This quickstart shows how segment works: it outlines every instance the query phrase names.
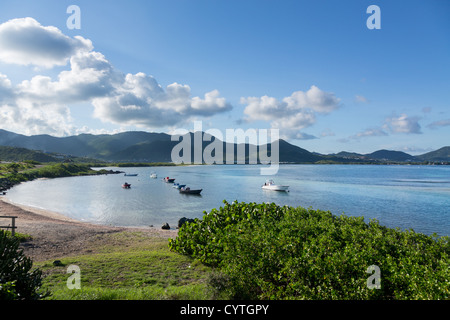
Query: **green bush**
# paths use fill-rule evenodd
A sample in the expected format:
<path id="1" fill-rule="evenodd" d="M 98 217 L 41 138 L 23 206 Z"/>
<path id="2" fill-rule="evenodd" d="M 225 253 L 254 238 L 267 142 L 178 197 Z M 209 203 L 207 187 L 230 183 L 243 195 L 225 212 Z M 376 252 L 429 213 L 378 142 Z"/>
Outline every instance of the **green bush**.
<path id="1" fill-rule="evenodd" d="M 40 289 L 42 281 L 42 273 L 39 269 L 31 270 L 32 266 L 32 260 L 23 254 L 23 250 L 19 249 L 20 240 L 7 234 L 5 231 L 0 230 L 0 300 L 36 300 L 46 296 L 47 294 L 41 293 Z"/>
<path id="2" fill-rule="evenodd" d="M 224 206 L 205 214 L 202 220 L 197 219 L 182 226 L 176 238 L 169 241 L 170 249 L 193 257 L 209 265 L 217 267 L 218 272 L 210 278 L 210 285 L 218 289 L 216 296 L 238 299 L 448 299 L 450 288 L 449 256 L 450 246 L 448 237 L 429 236 L 409 230 L 403 231 L 382 226 L 375 220 L 365 223 L 363 217 L 336 216 L 324 211 L 301 208 L 281 207 L 274 204 L 238 203 L 229 204 L 225 202 Z M 374 264 L 380 268 L 381 289 L 369 289 L 366 282 L 371 275 L 365 271 Z"/>

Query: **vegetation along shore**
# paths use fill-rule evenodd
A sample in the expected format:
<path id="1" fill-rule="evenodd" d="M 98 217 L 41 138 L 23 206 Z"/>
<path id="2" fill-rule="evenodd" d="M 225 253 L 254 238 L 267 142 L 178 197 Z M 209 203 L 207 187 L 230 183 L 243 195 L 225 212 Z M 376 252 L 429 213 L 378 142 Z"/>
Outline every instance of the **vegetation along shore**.
<path id="1" fill-rule="evenodd" d="M 225 203 L 220 207 L 204 213 L 202 219 L 189 219 L 178 229 L 163 230 L 155 227 L 129 228 L 95 225 L 73 220 L 55 213 L 14 205 L 3 199 L 0 203 L 1 216 L 16 216 L 17 231 L 14 237 L 7 231 L 0 230 L 1 271 L 0 299 L 80 299 L 84 300 L 143 299 L 315 299 L 384 299 L 393 300 L 428 299 L 450 299 L 450 246 L 449 237 L 429 236 L 409 230 L 392 229 L 382 226 L 376 221 L 365 222 L 363 217 L 336 216 L 327 211 L 254 203 Z M 89 164 L 65 163 L 40 164 L 32 161 L 0 164 L 2 188 L 8 188 L 17 183 L 38 178 L 117 173 L 121 171 L 93 170 Z M 67 268 L 77 266 L 82 272 L 78 289 L 69 288 Z M 375 267 L 379 269 L 379 286 L 373 289 L 370 270 Z"/>
<path id="2" fill-rule="evenodd" d="M 383 227 L 375 221 L 366 224 L 362 218 L 335 216 L 328 212 L 301 208 L 281 207 L 274 204 L 228 203 L 205 214 L 203 218 L 187 222 L 178 230 L 164 230 L 157 228 L 124 228 L 94 225 L 71 220 L 45 211 L 35 212 L 0 201 L 0 212 L 18 217 L 18 232 L 14 238 L 0 230 L 0 247 L 13 247 L 8 257 L 1 257 L 4 261 L 15 259 L 13 264 L 25 258 L 17 259 L 16 254 L 21 254 L 31 259 L 24 268 L 26 276 L 2 269 L 0 296 L 3 300 L 20 298 L 68 300 L 161 299 L 278 299 L 380 299 L 385 300 L 448 299 L 450 295 L 449 270 L 450 241 L 448 237 L 438 237 Z M 81 271 L 79 289 L 69 288 L 67 268 L 77 266 Z M 380 269 L 380 287 L 376 290 L 368 286 L 371 274 L 366 272 L 372 265 Z M 25 286 L 34 293 L 26 296 L 21 292 Z"/>

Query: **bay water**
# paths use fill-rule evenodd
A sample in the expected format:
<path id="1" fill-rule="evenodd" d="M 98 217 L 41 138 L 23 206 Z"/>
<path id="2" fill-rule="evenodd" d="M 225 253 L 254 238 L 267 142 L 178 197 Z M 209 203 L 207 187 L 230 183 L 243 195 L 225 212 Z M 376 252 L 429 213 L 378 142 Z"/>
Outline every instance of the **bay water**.
<path id="1" fill-rule="evenodd" d="M 11 202 L 57 212 L 77 220 L 106 225 L 143 227 L 151 225 L 158 227 L 167 221 L 173 229 L 181 217 L 201 218 L 205 212 L 223 205 L 223 201 L 274 202 L 280 205 L 298 206 L 329 211 L 336 215 L 363 216 L 367 222 L 371 219 L 377 219 L 381 224 L 391 228 L 410 229 L 430 235 L 434 233 L 443 236 L 450 236 L 450 166 L 382 165 L 287 165 L 281 165 L 276 176 L 260 176 L 260 165 L 212 165 L 161 167 L 109 168 L 139 175 L 127 176 L 119 174 L 48 179 L 40 179 L 18 185 L 9 190 L 6 196 Z M 170 184 L 160 180 L 167 176 L 194 189 L 202 189 L 201 196 L 181 194 Z M 268 191 L 261 189 L 266 179 L 273 179 L 277 184 L 290 185 L 289 192 Z M 121 188 L 124 181 L 132 184 L 130 189 Z M 158 179 L 149 178 L 152 172 L 157 172 Z"/>

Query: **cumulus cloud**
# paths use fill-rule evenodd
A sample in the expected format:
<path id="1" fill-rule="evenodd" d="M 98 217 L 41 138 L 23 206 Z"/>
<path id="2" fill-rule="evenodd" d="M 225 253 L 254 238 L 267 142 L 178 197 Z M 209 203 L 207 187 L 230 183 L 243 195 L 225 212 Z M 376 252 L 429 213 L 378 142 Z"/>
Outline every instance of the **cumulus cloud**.
<path id="1" fill-rule="evenodd" d="M 347 142 L 351 140 L 359 140 L 364 138 L 373 137 L 389 136 L 391 134 L 421 134 L 421 127 L 419 123 L 420 117 L 411 117 L 405 114 L 401 114 L 400 116 L 396 116 L 396 115 L 386 118 L 383 124 L 379 126 L 372 127 L 345 138 L 338 140 L 341 142 Z"/>
<path id="2" fill-rule="evenodd" d="M 39 66 L 48 68 L 57 65 L 65 65 L 72 55 L 82 50 L 87 51 L 92 50 L 92 42 L 80 36 L 72 38 L 65 35 L 58 29 L 52 26 L 44 27 L 34 19 L 30 17 L 10 20 L 0 25 L 0 60 L 8 63 Z"/>
<path id="3" fill-rule="evenodd" d="M 450 126 L 450 119 L 443 119 L 445 120 L 441 120 L 433 122 L 427 125 L 428 128 L 435 129 L 440 127 L 449 126 Z"/>
<path id="4" fill-rule="evenodd" d="M 165 90 L 158 84 L 154 78 L 143 73 L 139 73 L 135 75 L 129 74 L 125 76 L 123 83 L 119 84 L 108 96 L 94 98 L 92 102 L 95 108 L 94 116 L 102 120 L 120 124 L 134 125 L 148 127 L 159 127 L 172 126 L 184 121 L 195 115 L 209 116 L 230 110 L 231 106 L 224 99 L 219 96 L 219 92 L 216 90 L 206 93 L 204 99 L 197 97 L 191 97 L 191 90 L 189 86 L 176 83 L 168 85 Z"/>
<path id="5" fill-rule="evenodd" d="M 11 82 L 6 75 L 4 75 L 0 73 L 0 105 L 9 103 L 11 98 L 13 97 L 12 86 Z"/>
<path id="6" fill-rule="evenodd" d="M 0 25 L 0 60 L 9 63 L 50 68 L 55 66 L 68 65 L 69 69 L 60 72 L 56 79 L 41 74 L 13 86 L 7 76 L 0 74 L 0 123 L 10 129 L 27 127 L 27 133 L 50 133 L 62 135 L 79 130 L 71 125 L 72 121 L 68 105 L 76 103 L 89 102 L 94 106 L 93 115 L 103 121 L 123 125 L 133 125 L 149 128 L 158 128 L 175 125 L 188 119 L 193 116 L 202 116 L 206 117 L 231 110 L 232 106 L 215 90 L 205 93 L 203 97 L 191 97 L 191 88 L 187 85 L 173 83 L 164 88 L 152 77 L 141 72 L 134 74 L 127 74 L 115 69 L 102 53 L 94 51 L 91 41 L 80 37 L 68 37 L 55 27 L 44 27 L 32 18 L 10 20 Z"/>
<path id="7" fill-rule="evenodd" d="M 316 121 L 316 114 L 328 114 L 339 107 L 340 99 L 336 97 L 333 93 L 323 91 L 314 85 L 307 91 L 297 91 L 292 93 L 291 96 L 283 98 L 281 101 L 273 97 L 266 96 L 241 98 L 241 103 L 246 105 L 244 112 L 246 116 L 246 121 L 252 121 L 259 120 L 270 121 L 273 128 L 279 128 L 283 136 L 296 139 L 310 139 L 315 137 L 299 132 L 303 129 L 312 126 Z"/>
<path id="8" fill-rule="evenodd" d="M 418 124 L 419 118 L 417 117 L 410 117 L 404 113 L 399 116 L 395 116 L 387 118 L 383 127 L 384 128 L 389 130 L 393 133 L 419 134 L 421 134 L 421 127 L 419 123 Z"/>
<path id="9" fill-rule="evenodd" d="M 356 134 L 349 137 L 349 139 L 358 139 L 368 137 L 383 136 L 387 136 L 388 134 L 380 128 L 375 128 L 370 128 Z"/>

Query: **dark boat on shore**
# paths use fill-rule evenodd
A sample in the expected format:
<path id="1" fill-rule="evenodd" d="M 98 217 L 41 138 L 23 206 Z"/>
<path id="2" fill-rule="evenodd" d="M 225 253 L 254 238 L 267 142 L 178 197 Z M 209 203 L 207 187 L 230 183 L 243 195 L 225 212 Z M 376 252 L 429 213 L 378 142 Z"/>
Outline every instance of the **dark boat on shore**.
<path id="1" fill-rule="evenodd" d="M 183 187 L 179 189 L 179 192 L 185 194 L 194 194 L 199 195 L 201 193 L 202 189 L 190 189 L 190 187 Z"/>

